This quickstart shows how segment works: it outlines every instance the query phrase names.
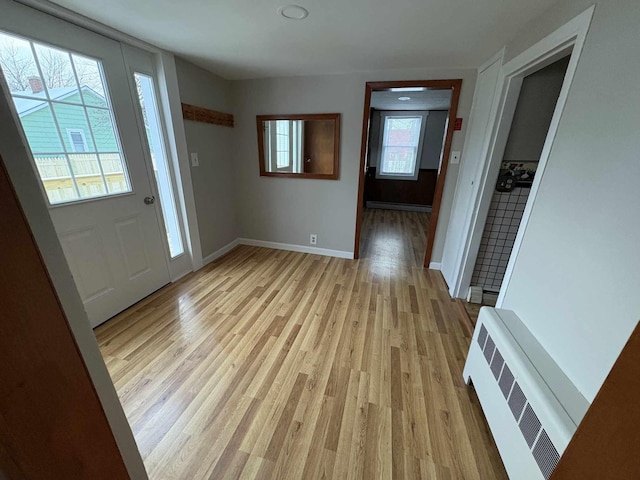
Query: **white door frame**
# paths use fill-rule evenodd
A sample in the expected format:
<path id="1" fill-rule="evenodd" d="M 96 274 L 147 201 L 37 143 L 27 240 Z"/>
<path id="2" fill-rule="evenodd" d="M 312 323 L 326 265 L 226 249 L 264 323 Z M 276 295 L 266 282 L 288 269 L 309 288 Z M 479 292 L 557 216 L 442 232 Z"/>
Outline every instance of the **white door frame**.
<path id="1" fill-rule="evenodd" d="M 596 6 L 592 6 L 546 37 L 503 65 L 498 79 L 497 112 L 489 129 L 491 137 L 488 142 L 490 146 L 479 170 L 488 172 L 481 179 L 473 207 L 477 214 L 469 216 L 469 223 L 465 226 L 460 248 L 463 254 L 459 256 L 459 263 L 455 267 L 454 281 L 451 294 L 455 297 L 466 297 L 470 283 L 495 184 L 504 152 L 524 77 L 541 69 L 570 53 L 571 57 L 546 138 L 536 173 L 501 287 L 496 306 L 501 306 L 510 281 L 517 258 L 549 157 L 591 21 Z"/>
<path id="2" fill-rule="evenodd" d="M 494 125 L 497 113 L 498 103 L 495 99 L 505 48 L 479 67 L 474 93 L 474 100 L 469 118 L 469 123 L 465 140 L 465 149 L 463 153 L 455 191 L 454 200 L 441 264 L 431 264 L 430 268 L 440 269 L 445 279 L 448 283 L 450 295 L 454 297 L 466 297 L 467 291 L 460 293 L 460 283 L 461 279 L 460 268 L 469 254 L 469 244 L 465 242 L 469 233 L 467 225 L 473 225 L 478 213 L 479 186 L 483 184 L 487 173 L 487 165 L 480 160 L 487 156 L 490 147 L 489 142 L 491 135 L 490 125 Z M 481 95 L 489 96 L 489 108 L 486 117 L 481 104 Z M 482 132 L 483 139 L 477 150 L 473 144 L 474 133 Z M 486 87 L 484 82 L 491 81 L 494 69 L 497 69 L 490 93 L 483 91 Z M 456 217 L 460 217 L 460 232 L 456 231 L 458 221 Z M 466 193 L 465 189 L 469 190 L 467 199 Z M 469 204 L 473 208 L 466 208 Z"/>
<path id="3" fill-rule="evenodd" d="M 180 176 L 176 173 L 179 167 L 171 148 L 172 142 L 169 138 L 169 130 L 166 122 L 172 118 L 167 113 L 168 107 L 163 101 L 161 93 L 162 82 L 158 72 L 158 55 L 148 50 L 121 43 L 131 91 L 132 99 L 136 112 L 139 130 L 143 143 L 148 174 L 154 195 L 157 199 L 155 206 L 158 221 L 162 228 L 162 237 L 171 280 L 173 282 L 192 271 L 192 258 L 190 254 L 193 249 L 187 237 L 187 228 L 188 222 L 185 221 L 185 214 L 182 207 L 184 203 L 178 183 Z M 136 88 L 134 77 L 135 72 L 152 76 L 155 98 L 158 109 L 162 140 L 166 155 L 173 199 L 175 203 L 181 239 L 183 243 L 184 252 L 176 257 L 171 257 L 168 241 L 165 231 L 166 227 L 159 190 L 153 169 L 153 164 L 139 105 L 139 99 L 135 96 Z"/>
<path id="4" fill-rule="evenodd" d="M 188 273 L 200 269 L 204 264 L 197 217 L 188 148 L 182 111 L 175 59 L 173 54 L 160 50 L 147 50 L 155 54 L 157 72 L 158 76 L 159 100 L 162 105 L 165 123 L 167 127 L 166 131 L 169 141 L 167 145 L 173 165 L 174 181 L 177 189 L 174 193 L 176 197 L 176 203 L 180 211 L 183 222 L 183 230 L 186 240 L 185 246 L 191 256 L 191 269 L 176 275 L 173 281 Z"/>

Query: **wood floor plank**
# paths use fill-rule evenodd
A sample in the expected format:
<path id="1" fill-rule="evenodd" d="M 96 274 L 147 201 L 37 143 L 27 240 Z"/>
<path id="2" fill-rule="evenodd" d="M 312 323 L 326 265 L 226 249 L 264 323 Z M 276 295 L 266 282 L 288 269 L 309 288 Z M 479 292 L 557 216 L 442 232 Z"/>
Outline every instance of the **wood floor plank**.
<path id="1" fill-rule="evenodd" d="M 473 390 L 462 382 L 461 373 L 471 334 L 463 305 L 450 299 L 441 273 L 422 269 L 429 213 L 365 210 L 362 232 L 362 258 L 357 261 L 245 246 L 238 247 L 221 259 L 151 295 L 96 330 L 96 336 L 152 480 L 249 479 L 366 479 L 499 480 L 507 478 Z"/>
<path id="2" fill-rule="evenodd" d="M 357 407 L 358 393 L 360 389 L 361 377 L 361 372 L 350 369 L 348 384 L 339 430 L 339 436 L 335 451 L 336 451 L 334 469 L 332 478 L 341 479 L 347 478 L 349 470 L 349 463 L 351 451 L 354 447 L 352 440 L 352 434 L 354 429 L 353 416 Z"/>

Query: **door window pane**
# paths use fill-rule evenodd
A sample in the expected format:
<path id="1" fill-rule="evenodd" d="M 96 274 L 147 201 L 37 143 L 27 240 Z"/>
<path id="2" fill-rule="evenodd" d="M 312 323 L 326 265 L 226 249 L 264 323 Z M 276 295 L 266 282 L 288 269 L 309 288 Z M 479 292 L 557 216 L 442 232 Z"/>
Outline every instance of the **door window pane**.
<path id="1" fill-rule="evenodd" d="M 28 41 L 12 36 L 0 34 L 0 64 L 11 93 L 18 93 L 24 97 L 43 97 L 43 87 L 33 55 L 31 45 Z"/>
<path id="2" fill-rule="evenodd" d="M 87 198 L 106 195 L 107 192 L 106 183 L 101 173 L 97 154 L 70 154 L 69 158 L 71 166 L 81 197 L 82 198 Z"/>
<path id="3" fill-rule="evenodd" d="M 115 153 L 111 154 L 99 154 L 100 164 L 106 180 L 108 192 L 111 194 L 123 193 L 129 191 L 129 188 L 126 175 L 123 171 L 123 165 L 124 163 L 119 153 Z"/>
<path id="4" fill-rule="evenodd" d="M 34 157 L 37 170 L 51 203 L 59 203 L 78 199 L 78 194 L 71 176 L 69 163 L 67 157 L 63 155 L 38 155 Z"/>
<path id="5" fill-rule="evenodd" d="M 163 139 L 164 135 L 160 118 L 160 111 L 156 100 L 154 86 L 152 77 L 135 72 L 134 77 L 137 89 L 147 139 L 160 199 L 160 203 L 164 221 L 170 253 L 172 258 L 184 253 L 184 249 L 171 179 L 169 163 Z"/>
<path id="6" fill-rule="evenodd" d="M 103 85 L 100 67 L 97 61 L 77 54 L 72 54 L 72 58 L 79 84 L 85 86 L 81 91 L 83 99 L 83 103 L 88 106 L 94 106 L 107 108 L 106 97 Z"/>
<path id="7" fill-rule="evenodd" d="M 0 32 L 0 68 L 9 86 L 15 107 L 34 159 L 38 173 L 50 203 L 56 204 L 120 193 L 131 192 L 131 187 L 115 124 L 100 62 L 96 60 L 60 49 Z M 108 162 L 110 170 L 107 175 L 103 162 Z"/>
<path id="8" fill-rule="evenodd" d="M 48 133 L 55 133 L 55 121 L 61 128 L 61 134 L 64 146 L 64 150 L 68 153 L 74 153 L 78 152 L 71 136 L 70 132 L 80 133 L 85 139 L 85 147 L 84 152 L 94 152 L 95 148 L 90 134 L 90 130 L 86 115 L 84 106 L 80 105 L 63 104 L 56 102 L 52 102 L 54 117 L 54 121 L 53 125 L 40 124 L 39 129 L 46 129 Z M 32 128 L 32 119 L 24 115 L 21 119 L 23 124 L 23 128 Z"/>
<path id="9" fill-rule="evenodd" d="M 39 44 L 33 43 L 34 47 L 36 58 L 42 73 L 40 77 L 44 87 L 48 92 L 51 99 L 58 99 L 66 103 L 82 104 L 81 99 L 70 56 L 67 52 Z"/>

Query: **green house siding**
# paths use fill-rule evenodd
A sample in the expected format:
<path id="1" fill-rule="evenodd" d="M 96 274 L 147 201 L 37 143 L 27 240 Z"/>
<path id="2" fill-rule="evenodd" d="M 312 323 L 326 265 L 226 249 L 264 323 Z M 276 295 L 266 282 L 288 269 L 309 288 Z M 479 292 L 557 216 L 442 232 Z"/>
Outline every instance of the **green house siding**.
<path id="1" fill-rule="evenodd" d="M 63 152 L 63 150 L 53 121 L 53 117 L 50 108 L 47 106 L 35 112 L 23 116 L 21 120 L 28 142 L 34 155 L 45 153 Z"/>
<path id="2" fill-rule="evenodd" d="M 99 152 L 118 152 L 118 146 L 114 133 L 114 129 L 110 115 L 108 111 L 100 109 L 87 107 L 87 111 L 91 124 Z"/>
<path id="3" fill-rule="evenodd" d="M 51 109 L 46 105 L 42 108 L 36 109 L 31 112 L 25 112 L 20 118 L 30 146 L 34 155 L 42 154 L 63 153 L 60 141 L 60 137 L 53 121 Z M 54 103 L 55 114 L 59 125 L 63 143 L 67 152 L 72 153 L 76 151 L 72 144 L 68 130 L 82 130 L 85 139 L 87 152 L 96 151 L 85 113 L 84 108 L 80 105 L 70 105 L 66 103 Z M 87 112 L 97 147 L 97 152 L 117 152 L 118 148 L 109 112 L 102 109 L 87 107 Z M 89 104 L 98 105 L 104 104 L 104 100 L 91 92 L 84 90 L 85 101 Z M 65 102 L 72 103 L 81 101 L 77 93 L 64 99 Z"/>

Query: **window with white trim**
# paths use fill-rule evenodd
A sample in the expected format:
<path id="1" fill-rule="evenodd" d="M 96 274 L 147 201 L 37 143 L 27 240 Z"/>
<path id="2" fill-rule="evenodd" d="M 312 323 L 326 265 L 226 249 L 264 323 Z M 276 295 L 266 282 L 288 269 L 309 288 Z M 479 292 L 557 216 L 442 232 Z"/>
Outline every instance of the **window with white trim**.
<path id="1" fill-rule="evenodd" d="M 185 252 L 181 234 L 180 224 L 171 177 L 168 152 L 165 145 L 163 124 L 162 124 L 160 107 L 157 100 L 153 76 L 135 72 L 134 77 L 147 140 L 160 200 L 160 204 L 164 222 L 166 236 L 171 258 L 175 258 Z"/>
<path id="2" fill-rule="evenodd" d="M 125 193 L 132 190 L 100 60 L 98 60 L 0 31 L 0 71 L 9 87 L 14 106 L 27 140 L 42 185 L 50 204 L 58 204 Z"/>
<path id="3" fill-rule="evenodd" d="M 420 113 L 407 113 L 390 112 L 381 114 L 381 137 L 380 158 L 375 177 L 413 180 L 417 179 L 419 169 L 422 146 L 422 139 L 426 123 L 426 114 Z"/>
<path id="4" fill-rule="evenodd" d="M 82 153 L 87 151 L 87 144 L 83 129 L 67 129 L 67 132 L 73 151 L 77 153 Z"/>

